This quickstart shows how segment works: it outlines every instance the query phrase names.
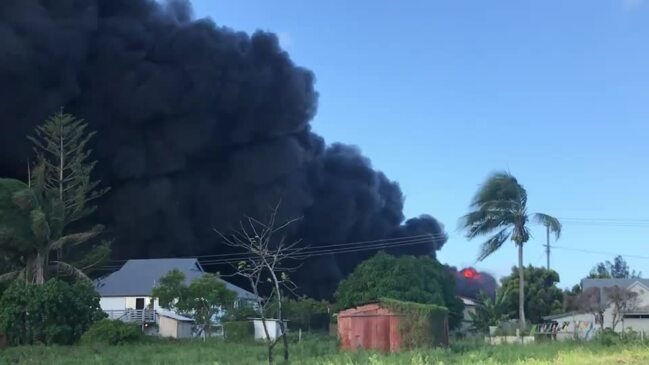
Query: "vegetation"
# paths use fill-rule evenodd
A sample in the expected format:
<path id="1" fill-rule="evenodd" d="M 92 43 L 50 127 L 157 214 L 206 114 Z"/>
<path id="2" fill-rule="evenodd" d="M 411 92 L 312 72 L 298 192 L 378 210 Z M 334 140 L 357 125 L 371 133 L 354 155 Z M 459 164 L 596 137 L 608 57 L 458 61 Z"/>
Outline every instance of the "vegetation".
<path id="1" fill-rule="evenodd" d="M 255 296 L 256 305 L 265 335 L 265 341 L 267 348 L 267 360 L 269 364 L 273 364 L 273 352 L 280 339 L 283 343 L 283 362 L 289 362 L 289 346 L 283 308 L 284 299 L 283 290 L 293 291 L 297 288 L 290 278 L 289 273 L 296 270 L 295 262 L 303 259 L 302 252 L 304 247 L 299 247 L 300 240 L 287 242 L 285 232 L 288 227 L 299 219 L 290 219 L 282 223 L 277 221 L 280 206 L 279 202 L 270 212 L 269 217 L 264 221 L 249 217 L 239 224 L 240 230 L 232 232 L 229 236 L 217 231 L 223 243 L 245 253 L 249 257 L 241 259 L 236 266 L 236 274 L 247 280 Z M 267 324 L 269 306 L 273 306 L 272 314 L 278 321 L 280 337 L 271 336 Z"/>
<path id="2" fill-rule="evenodd" d="M 288 298 L 283 300 L 284 317 L 288 322 L 289 329 L 301 329 L 305 331 L 318 330 L 327 330 L 330 322 L 330 304 L 323 300 L 319 301 L 311 298 L 292 299 Z M 274 313 L 276 306 L 270 305 L 268 311 L 270 314 Z"/>
<path id="3" fill-rule="evenodd" d="M 213 318 L 220 312 L 222 308 L 231 308 L 236 298 L 236 294 L 226 288 L 225 283 L 213 274 L 205 273 L 201 278 L 194 280 L 188 285 L 185 282 L 185 277 L 184 273 L 178 270 L 172 270 L 160 279 L 153 291 L 153 297 L 158 298 L 160 307 L 190 316 L 194 319 L 196 324 L 202 327 L 203 335 L 210 336 Z"/>
<path id="4" fill-rule="evenodd" d="M 496 293 L 496 297 L 493 300 L 483 293 L 480 293 L 476 301 L 477 305 L 474 312 L 469 312 L 469 314 L 471 321 L 472 330 L 478 331 L 480 333 L 488 333 L 489 327 L 496 326 L 500 323 L 508 319 L 507 312 L 504 301 L 508 294 L 506 291 L 501 290 Z"/>
<path id="5" fill-rule="evenodd" d="M 555 285 L 561 280 L 557 272 L 543 268 L 528 266 L 524 268 L 524 276 L 526 284 L 525 311 L 527 319 L 532 323 L 540 323 L 543 316 L 554 314 L 562 313 L 564 300 L 563 291 Z M 514 267 L 511 274 L 501 280 L 502 285 L 500 290 L 507 293 L 504 297 L 503 304 L 506 310 L 506 314 L 514 319 L 518 310 L 518 298 L 519 290 L 518 269 Z"/>
<path id="6" fill-rule="evenodd" d="M 221 321 L 225 322 L 236 321 L 244 321 L 250 318 L 258 318 L 260 315 L 258 311 L 251 305 L 239 305 L 235 307 L 228 309 L 221 318 Z"/>
<path id="7" fill-rule="evenodd" d="M 481 343 L 469 342 L 458 343 L 449 349 L 421 349 L 394 354 L 381 354 L 370 352 L 342 352 L 338 350 L 334 337 L 307 337 L 299 343 L 292 338 L 292 364 L 309 365 L 443 365 L 555 365 L 601 365 L 618 364 L 637 365 L 649 363 L 649 348 L 638 342 L 631 341 L 621 342 L 611 337 L 611 345 L 597 342 L 585 344 L 575 343 L 542 343 L 524 346 L 516 345 L 489 346 Z M 130 365 L 164 364 L 231 365 L 257 365 L 265 361 L 266 350 L 264 344 L 246 343 L 236 343 L 211 340 L 205 343 L 198 341 L 178 341 L 160 340 L 120 346 L 99 346 L 93 345 L 70 347 L 16 347 L 0 350 L 0 363 L 22 364 L 75 365 L 111 364 Z"/>
<path id="8" fill-rule="evenodd" d="M 637 308 L 639 300 L 637 293 L 626 288 L 616 286 L 603 288 L 601 291 L 599 287 L 591 287 L 584 290 L 575 295 L 570 296 L 566 298 L 567 307 L 572 310 L 583 313 L 591 313 L 596 323 L 600 325 L 600 329 L 604 331 L 604 317 L 607 309 L 611 308 L 610 312 L 613 331 L 622 320 L 624 312 L 631 312 Z"/>
<path id="9" fill-rule="evenodd" d="M 546 226 L 548 231 L 554 233 L 557 240 L 561 232 L 561 225 L 557 218 L 541 213 L 530 214 L 527 209 L 528 196 L 526 191 L 511 174 L 504 172 L 492 174 L 481 187 L 473 199 L 470 206 L 473 210 L 462 218 L 461 225 L 466 231 L 469 239 L 485 235 L 490 235 L 489 239 L 483 243 L 478 258 L 482 260 L 494 253 L 509 239 L 514 242 L 518 250 L 519 300 L 518 298 L 519 327 L 522 335 L 525 328 L 525 283 L 523 265 L 523 246 L 530 238 L 528 223 L 531 219 Z"/>
<path id="10" fill-rule="evenodd" d="M 81 337 L 81 342 L 85 344 L 121 345 L 136 342 L 141 339 L 142 339 L 143 335 L 141 328 L 135 323 L 128 323 L 118 320 L 102 319 L 91 326 Z"/>
<path id="11" fill-rule="evenodd" d="M 609 261 L 598 263 L 591 271 L 588 278 L 605 279 L 613 278 L 617 279 L 640 278 L 643 273 L 632 270 L 622 256 L 615 257 L 613 262 Z"/>
<path id="12" fill-rule="evenodd" d="M 253 322 L 246 320 L 242 320 L 240 321 L 232 321 L 223 323 L 223 327 L 225 339 L 231 342 L 251 342 L 254 337 L 254 331 Z"/>
<path id="13" fill-rule="evenodd" d="M 94 322 L 106 316 L 99 306 L 99 297 L 92 286 L 85 282 L 78 282 L 71 285 L 63 281 L 55 279 L 50 279 L 41 286 L 16 281 L 5 291 L 0 299 L 0 333 L 5 333 L 10 343 L 16 345 L 39 344 L 74 344 L 90 326 Z"/>
<path id="14" fill-rule="evenodd" d="M 400 320 L 400 326 L 399 330 L 403 343 L 404 348 L 410 349 L 440 345 L 446 345 L 446 341 L 444 332 L 446 331 L 444 322 L 446 321 L 448 313 L 448 309 L 444 307 L 435 305 L 406 302 L 385 298 L 381 298 L 380 304 L 396 313 L 403 316 Z"/>
<path id="15" fill-rule="evenodd" d="M 403 301 L 441 306 L 449 309 L 449 326 L 454 328 L 461 324 L 463 304 L 454 294 L 454 279 L 444 268 L 441 264 L 431 257 L 421 257 L 407 256 L 395 257 L 382 252 L 363 262 L 345 279 L 341 281 L 335 295 L 337 309 L 344 309 L 360 305 L 383 298 L 390 298 Z"/>
<path id="16" fill-rule="evenodd" d="M 611 312 L 611 329 L 615 330 L 616 326 L 623 320 L 624 313 L 632 312 L 637 309 L 639 302 L 638 293 L 627 289 L 627 288 L 616 286 L 604 288 L 604 293 L 607 302 L 607 306 L 612 309 Z"/>
<path id="17" fill-rule="evenodd" d="M 36 136 L 30 138 L 34 145 L 37 159 L 26 183 L 12 179 L 0 179 L 0 251 L 20 264 L 0 276 L 0 280 L 10 280 L 19 277 L 31 283 L 42 285 L 52 271 L 86 279 L 86 272 L 108 257 L 108 243 L 99 244 L 83 254 L 72 255 L 80 261 L 76 263 L 64 262 L 62 254 L 64 250 L 90 241 L 103 231 L 103 225 L 94 225 L 89 230 L 70 232 L 71 224 L 91 214 L 96 208 L 91 202 L 103 195 L 108 189 L 96 190 L 100 182 L 91 180 L 91 174 L 96 162 L 87 160 L 91 152 L 86 146 L 94 133 L 86 133 L 86 123 L 60 111 L 36 129 Z M 51 259 L 51 254 L 56 254 L 56 259 Z"/>

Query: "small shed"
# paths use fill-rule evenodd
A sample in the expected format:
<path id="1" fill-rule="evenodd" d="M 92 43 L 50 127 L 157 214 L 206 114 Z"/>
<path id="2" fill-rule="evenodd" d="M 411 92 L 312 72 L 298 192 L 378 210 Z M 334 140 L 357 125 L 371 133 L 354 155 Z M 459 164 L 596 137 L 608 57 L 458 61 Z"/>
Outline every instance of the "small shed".
<path id="1" fill-rule="evenodd" d="M 270 339 L 273 340 L 281 336 L 282 334 L 280 323 L 279 319 L 269 319 L 265 319 L 266 324 L 266 328 L 268 332 Z M 255 340 L 266 340 L 266 334 L 264 330 L 262 318 L 251 318 L 253 324 L 254 330 L 254 336 Z M 287 329 L 287 322 L 285 319 L 284 324 L 284 328 Z"/>
<path id="2" fill-rule="evenodd" d="M 194 322 L 194 320 L 190 318 L 182 316 L 172 312 L 159 312 L 159 324 L 158 322 L 159 330 L 159 335 L 163 337 L 180 338 L 191 338 Z"/>
<path id="3" fill-rule="evenodd" d="M 338 332 L 342 348 L 353 350 L 358 348 L 379 350 L 386 352 L 394 352 L 399 350 L 424 346 L 448 346 L 448 328 L 447 311 L 445 307 L 398 301 L 389 299 L 382 300 L 342 311 L 338 315 Z"/>

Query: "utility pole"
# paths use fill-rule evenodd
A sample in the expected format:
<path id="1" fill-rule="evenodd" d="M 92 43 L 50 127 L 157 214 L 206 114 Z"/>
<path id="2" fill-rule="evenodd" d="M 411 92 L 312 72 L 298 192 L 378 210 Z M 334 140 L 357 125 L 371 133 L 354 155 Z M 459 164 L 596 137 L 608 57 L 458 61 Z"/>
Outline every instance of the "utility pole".
<path id="1" fill-rule="evenodd" d="M 550 226 L 548 225 L 546 225 L 546 246 L 547 266 L 547 270 L 550 270 Z"/>

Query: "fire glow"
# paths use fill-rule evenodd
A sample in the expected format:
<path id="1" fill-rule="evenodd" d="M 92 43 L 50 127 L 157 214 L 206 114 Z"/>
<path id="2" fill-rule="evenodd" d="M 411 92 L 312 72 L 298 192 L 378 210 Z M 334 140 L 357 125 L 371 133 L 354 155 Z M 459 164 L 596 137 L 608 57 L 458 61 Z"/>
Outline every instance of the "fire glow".
<path id="1" fill-rule="evenodd" d="M 461 275 L 465 278 L 471 280 L 477 279 L 479 276 L 478 272 L 474 269 L 472 268 L 466 268 L 461 271 Z"/>

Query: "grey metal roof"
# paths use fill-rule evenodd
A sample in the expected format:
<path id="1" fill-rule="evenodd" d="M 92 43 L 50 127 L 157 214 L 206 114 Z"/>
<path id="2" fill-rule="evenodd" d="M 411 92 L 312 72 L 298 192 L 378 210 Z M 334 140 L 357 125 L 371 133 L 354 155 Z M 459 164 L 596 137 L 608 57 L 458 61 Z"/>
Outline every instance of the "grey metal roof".
<path id="1" fill-rule="evenodd" d="M 590 279 L 582 279 L 581 284 L 583 290 L 595 287 L 600 288 L 600 289 L 605 288 L 617 286 L 623 288 L 627 288 L 636 282 L 638 282 L 648 287 L 649 287 L 649 279 L 634 278 L 626 279 Z"/>
<path id="2" fill-rule="evenodd" d="M 580 313 L 576 311 L 573 311 L 569 312 L 551 315 L 546 316 L 542 316 L 542 319 L 547 320 L 553 320 L 561 318 L 566 317 L 572 316 L 580 314 Z"/>
<path id="3" fill-rule="evenodd" d="M 187 284 L 188 283 L 202 276 L 204 272 L 197 259 L 193 258 L 185 258 L 181 259 L 173 258 L 168 259 L 149 259 L 129 260 L 117 271 L 102 279 L 96 280 L 96 288 L 101 297 L 142 296 L 151 296 L 152 290 L 162 276 L 175 269 L 179 270 L 185 274 Z M 239 298 L 250 299 L 255 299 L 254 294 L 249 292 L 226 281 L 222 280 L 228 289 L 234 291 Z"/>
<path id="4" fill-rule="evenodd" d="M 186 322 L 194 322 L 194 319 L 180 315 L 171 311 L 159 310 L 157 312 L 158 315 L 170 318 L 176 320 Z"/>

